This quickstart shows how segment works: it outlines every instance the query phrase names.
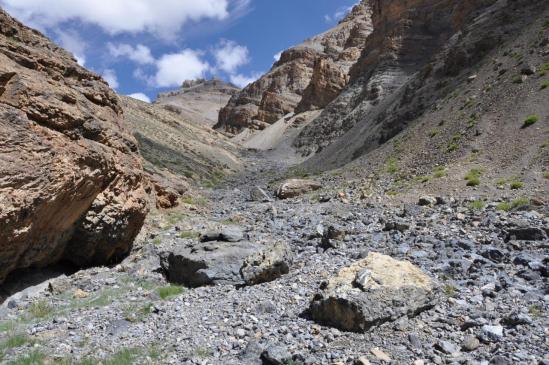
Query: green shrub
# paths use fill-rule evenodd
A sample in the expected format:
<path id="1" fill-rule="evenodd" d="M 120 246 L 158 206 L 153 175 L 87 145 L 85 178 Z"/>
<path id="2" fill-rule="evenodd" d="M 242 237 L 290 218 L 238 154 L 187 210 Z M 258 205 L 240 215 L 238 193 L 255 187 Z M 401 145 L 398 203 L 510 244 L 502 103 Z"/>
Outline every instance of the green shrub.
<path id="1" fill-rule="evenodd" d="M 515 199 L 511 202 L 511 206 L 512 208 L 516 208 L 525 207 L 530 205 L 530 199 L 525 197 L 522 197 Z"/>
<path id="2" fill-rule="evenodd" d="M 447 284 L 443 286 L 443 290 L 447 296 L 452 297 L 454 297 L 457 293 L 457 289 L 455 286 L 448 284 Z"/>
<path id="3" fill-rule="evenodd" d="M 386 171 L 391 174 L 394 174 L 398 172 L 399 171 L 397 163 L 398 163 L 398 161 L 395 157 L 391 158 L 387 161 L 387 167 Z"/>
<path id="4" fill-rule="evenodd" d="M 453 142 L 449 142 L 447 146 L 447 152 L 451 152 L 455 151 L 459 149 L 459 145 L 457 143 Z"/>
<path id="5" fill-rule="evenodd" d="M 466 174 L 465 179 L 467 182 L 467 186 L 478 186 L 480 183 L 480 178 L 482 174 L 482 170 L 478 169 L 472 169 Z"/>
<path id="6" fill-rule="evenodd" d="M 496 210 L 501 211 L 509 211 L 511 208 L 511 204 L 508 202 L 501 202 L 496 206 Z"/>
<path id="7" fill-rule="evenodd" d="M 520 189 L 524 187 L 524 183 L 519 181 L 515 181 L 510 184 L 511 189 L 516 190 Z"/>
<path id="8" fill-rule="evenodd" d="M 548 170 L 544 172 L 543 175 L 545 179 L 549 179 L 549 170 Z"/>
<path id="9" fill-rule="evenodd" d="M 165 300 L 170 298 L 181 294 L 184 292 L 184 288 L 180 286 L 174 285 L 171 285 L 163 287 L 157 289 L 157 291 L 161 299 Z"/>
<path id="10" fill-rule="evenodd" d="M 524 120 L 522 128 L 524 128 L 523 129 L 528 127 L 536 123 L 539 119 L 540 118 L 536 115 L 530 115 Z"/>
<path id="11" fill-rule="evenodd" d="M 469 204 L 469 208 L 473 210 L 480 210 L 484 209 L 485 205 L 486 205 L 484 201 L 480 200 L 475 200 Z"/>
<path id="12" fill-rule="evenodd" d="M 430 138 L 433 138 L 439 134 L 441 132 L 437 129 L 432 129 L 434 130 L 431 130 L 429 134 Z"/>
<path id="13" fill-rule="evenodd" d="M 21 357 L 8 363 L 8 365 L 40 365 L 45 364 L 46 356 L 42 352 L 36 351 L 32 351 L 31 353 L 24 355 Z"/>
<path id="14" fill-rule="evenodd" d="M 514 77 L 513 75 L 512 81 L 513 83 L 518 84 L 523 83 L 523 80 L 521 75 L 515 75 Z"/>
<path id="15" fill-rule="evenodd" d="M 549 87 L 549 80 L 545 80 L 541 82 L 540 88 L 541 90 L 545 89 Z"/>
<path id="16" fill-rule="evenodd" d="M 434 169 L 433 176 L 436 178 L 441 178 L 446 176 L 447 174 L 447 173 L 446 169 L 442 166 L 439 166 Z"/>
<path id="17" fill-rule="evenodd" d="M 45 300 L 39 300 L 34 302 L 30 305 L 29 310 L 30 314 L 35 318 L 43 318 L 47 317 L 53 313 L 53 307 Z"/>

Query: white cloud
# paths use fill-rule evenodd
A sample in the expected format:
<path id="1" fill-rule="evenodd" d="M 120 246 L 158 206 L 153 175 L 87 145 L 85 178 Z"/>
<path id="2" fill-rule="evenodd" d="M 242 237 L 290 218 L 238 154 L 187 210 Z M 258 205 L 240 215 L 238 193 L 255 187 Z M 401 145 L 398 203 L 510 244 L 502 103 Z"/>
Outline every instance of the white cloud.
<path id="1" fill-rule="evenodd" d="M 232 75 L 237 69 L 239 67 L 246 64 L 250 61 L 249 58 L 249 52 L 247 47 L 240 45 L 233 41 L 222 40 L 218 48 L 214 49 L 213 52 L 216 62 L 217 67 L 222 70 Z"/>
<path id="2" fill-rule="evenodd" d="M 335 12 L 333 15 L 328 15 L 328 14 L 324 16 L 324 20 L 328 23 L 338 22 L 338 21 L 342 19 L 352 10 L 354 6 L 358 4 L 360 2 L 358 2 L 351 6 L 347 6 L 339 7 Z"/>
<path id="3" fill-rule="evenodd" d="M 112 89 L 117 89 L 119 86 L 118 79 L 116 74 L 114 70 L 110 69 L 106 69 L 102 74 L 103 79 L 107 82 Z"/>
<path id="4" fill-rule="evenodd" d="M 128 96 L 134 99 L 136 99 L 150 104 L 151 100 L 148 96 L 143 93 L 135 93 L 128 95 Z"/>
<path id="5" fill-rule="evenodd" d="M 279 52 L 273 56 L 273 57 L 276 63 L 277 62 L 280 60 L 282 53 L 282 51 Z"/>
<path id="6" fill-rule="evenodd" d="M 84 66 L 86 62 L 86 58 L 85 51 L 87 47 L 86 43 L 75 30 L 70 30 L 66 31 L 56 30 L 58 40 L 61 46 L 73 54 L 77 61 L 81 66 Z"/>
<path id="7" fill-rule="evenodd" d="M 185 49 L 179 53 L 163 55 L 156 63 L 157 71 L 151 83 L 158 87 L 169 87 L 180 86 L 183 81 L 191 79 L 202 78 L 210 69 L 209 64 L 201 59 L 201 53 L 190 49 Z"/>
<path id="8" fill-rule="evenodd" d="M 230 82 L 235 85 L 241 88 L 243 88 L 260 78 L 263 74 L 259 72 L 256 72 L 249 76 L 241 75 L 243 74 L 230 75 Z"/>
<path id="9" fill-rule="evenodd" d="M 126 57 L 135 62 L 139 64 L 151 64 L 155 62 L 155 60 L 151 53 L 151 50 L 147 47 L 141 44 L 134 46 L 127 44 L 118 44 L 108 43 L 107 46 L 109 53 L 114 57 Z"/>
<path id="10" fill-rule="evenodd" d="M 225 20 L 229 15 L 229 0 L 121 0 L 0 0 L 0 4 L 10 13 L 26 23 L 38 25 L 42 27 L 52 27 L 69 20 L 77 19 L 83 22 L 97 25 L 107 32 L 112 33 L 128 32 L 132 33 L 145 32 L 150 32 L 165 38 L 173 38 L 186 22 L 204 19 L 209 19 Z"/>

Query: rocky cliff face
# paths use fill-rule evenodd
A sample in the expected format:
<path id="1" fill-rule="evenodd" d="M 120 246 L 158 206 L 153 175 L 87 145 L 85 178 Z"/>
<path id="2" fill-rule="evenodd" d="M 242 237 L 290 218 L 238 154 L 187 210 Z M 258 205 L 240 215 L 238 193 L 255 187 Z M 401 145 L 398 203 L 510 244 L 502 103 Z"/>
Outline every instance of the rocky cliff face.
<path id="1" fill-rule="evenodd" d="M 217 123 L 219 112 L 228 102 L 232 96 L 236 95 L 241 90 L 233 85 L 217 79 L 208 80 L 200 79 L 198 80 L 189 80 L 184 82 L 179 90 L 159 94 L 155 104 L 161 105 L 168 110 L 177 113 L 187 120 L 196 123 L 202 124 L 210 127 Z"/>
<path id="2" fill-rule="evenodd" d="M 327 32 L 312 38 L 297 46 L 283 52 L 280 59 L 268 73 L 231 98 L 227 106 L 220 110 L 218 123 L 214 127 L 235 134 L 246 128 L 253 129 L 263 129 L 297 108 L 301 112 L 321 108 L 333 100 L 346 85 L 349 79 L 348 72 L 360 55 L 365 39 L 371 30 L 371 8 L 365 0 L 353 8 L 351 13 L 334 28 Z"/>
<path id="3" fill-rule="evenodd" d="M 78 66 L 72 56 L 55 45 L 39 33 L 24 26 L 0 10 L 0 146 L 0 283 L 12 270 L 33 266 L 42 266 L 62 260 L 67 260 L 78 265 L 105 264 L 127 253 L 144 220 L 147 209 L 142 167 L 136 141 L 127 130 L 118 97 L 100 77 Z"/>
<path id="4" fill-rule="evenodd" d="M 479 93 L 466 85 L 476 78 L 467 79 L 478 72 L 478 67 L 492 61 L 494 70 L 484 70 L 482 76 L 484 85 L 477 85 L 482 90 L 489 87 L 497 90 L 498 106 L 506 106 L 503 100 L 511 92 L 503 76 L 508 69 L 520 74 L 521 65 L 530 57 L 533 63 L 544 62 L 534 48 L 519 51 L 529 55 L 514 64 L 501 60 L 508 57 L 509 52 L 490 56 L 490 52 L 497 47 L 526 48 L 522 45 L 511 43 L 521 35 L 535 44 L 540 44 L 532 29 L 526 30 L 527 21 L 541 16 L 547 8 L 543 1 L 451 1 L 417 0 L 405 2 L 393 0 L 371 0 L 374 30 L 366 39 L 361 56 L 351 70 L 349 85 L 324 110 L 322 114 L 301 132 L 294 144 L 304 155 L 319 154 L 308 162 L 309 167 L 328 168 L 344 164 L 374 150 L 418 121 L 422 117 L 441 109 L 446 97 L 458 92 L 459 85 L 475 99 Z M 441 121 L 429 121 L 441 136 L 445 135 L 450 141 L 458 131 L 461 140 L 469 139 L 475 128 L 459 131 L 458 125 L 472 118 L 477 125 L 485 123 L 481 115 L 497 112 L 475 107 L 471 101 L 468 106 L 449 105 L 447 112 L 451 120 L 442 127 L 435 124 Z M 521 91 L 520 103 L 526 103 L 527 97 L 537 95 Z M 471 115 L 464 115 L 466 109 L 471 109 Z M 514 112 L 510 111 L 514 118 L 522 118 Z M 505 63 L 507 68 L 498 74 Z"/>

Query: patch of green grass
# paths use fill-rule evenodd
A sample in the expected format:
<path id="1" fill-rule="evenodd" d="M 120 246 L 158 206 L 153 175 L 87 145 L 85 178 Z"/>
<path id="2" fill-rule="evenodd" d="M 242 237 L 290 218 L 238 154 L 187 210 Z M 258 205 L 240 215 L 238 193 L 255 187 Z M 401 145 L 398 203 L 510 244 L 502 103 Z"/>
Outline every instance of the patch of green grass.
<path id="1" fill-rule="evenodd" d="M 125 319 L 130 322 L 135 323 L 140 322 L 144 322 L 147 317 L 152 313 L 153 306 L 152 303 L 148 303 L 140 307 L 133 305 L 129 305 L 125 307 L 123 311 Z"/>
<path id="2" fill-rule="evenodd" d="M 392 157 L 387 161 L 387 165 L 386 172 L 388 172 L 390 174 L 396 174 L 399 170 L 398 165 L 398 161 L 396 158 Z"/>
<path id="3" fill-rule="evenodd" d="M 44 318 L 50 316 L 54 311 L 54 309 L 47 300 L 39 300 L 32 303 L 29 308 L 29 312 L 33 318 Z"/>
<path id="4" fill-rule="evenodd" d="M 530 205 L 530 199 L 525 197 L 515 198 L 511 203 L 511 206 L 514 210 L 514 208 L 518 208 L 528 206 Z"/>
<path id="5" fill-rule="evenodd" d="M 544 172 L 543 175 L 545 179 L 549 179 L 549 170 L 548 170 Z"/>
<path id="6" fill-rule="evenodd" d="M 23 334 L 15 334 L 10 336 L 6 339 L 1 342 L 0 343 L 0 360 L 2 355 L 7 350 L 15 348 L 21 347 L 27 344 L 32 343 L 32 341 L 27 335 Z"/>
<path id="7" fill-rule="evenodd" d="M 541 82 L 540 88 L 541 90 L 545 89 L 549 87 L 549 80 L 545 80 Z"/>
<path id="8" fill-rule="evenodd" d="M 430 181 L 431 177 L 427 175 L 422 175 L 424 176 L 418 176 L 414 177 L 414 180 L 420 183 L 426 183 Z"/>
<path id="9" fill-rule="evenodd" d="M 123 349 L 119 351 L 103 362 L 101 362 L 105 365 L 131 365 L 137 362 L 137 361 L 142 355 L 142 350 L 137 348 L 129 348 L 127 349 Z"/>
<path id="10" fill-rule="evenodd" d="M 184 292 L 184 288 L 180 286 L 174 285 L 168 285 L 170 286 L 161 287 L 157 289 L 157 291 L 159 295 L 162 300 L 166 300 L 178 295 L 182 294 Z"/>
<path id="11" fill-rule="evenodd" d="M 528 127 L 536 123 L 539 119 L 540 118 L 536 115 L 530 115 L 528 116 L 527 116 L 523 123 L 522 129 L 523 127 L 523 129 Z"/>
<path id="12" fill-rule="evenodd" d="M 395 196 L 399 195 L 399 192 L 398 191 L 390 190 L 391 191 L 387 191 L 385 194 L 388 196 Z"/>
<path id="13" fill-rule="evenodd" d="M 184 239 L 195 239 L 199 237 L 201 235 L 197 232 L 193 231 L 183 231 L 179 234 L 179 238 Z"/>
<path id="14" fill-rule="evenodd" d="M 472 169 L 466 174 L 465 179 L 467 182 L 467 186 L 478 186 L 480 183 L 480 178 L 482 174 L 482 170 L 480 169 Z"/>
<path id="15" fill-rule="evenodd" d="M 434 130 L 431 130 L 429 134 L 430 138 L 433 138 L 439 134 L 441 132 L 437 129 L 432 129 Z"/>
<path id="16" fill-rule="evenodd" d="M 17 327 L 17 323 L 14 321 L 0 321 L 0 334 L 6 332 L 10 332 L 14 331 Z"/>
<path id="17" fill-rule="evenodd" d="M 501 211 L 508 211 L 512 208 L 510 203 L 508 202 L 502 202 L 498 204 L 497 203 L 496 210 Z"/>
<path id="18" fill-rule="evenodd" d="M 443 166 L 439 166 L 434 169 L 433 176 L 436 178 L 441 178 L 447 176 L 447 172 L 445 168 Z"/>
<path id="19" fill-rule="evenodd" d="M 519 181 L 512 181 L 510 185 L 511 189 L 516 190 L 520 189 L 524 187 L 524 183 Z"/>
<path id="20" fill-rule="evenodd" d="M 483 210 L 486 205 L 486 203 L 484 201 L 480 200 L 475 200 L 469 204 L 469 208 L 472 210 Z"/>
<path id="21" fill-rule="evenodd" d="M 202 358 L 207 358 L 212 356 L 213 355 L 213 351 L 207 348 L 203 347 L 197 347 L 196 349 L 195 347 L 194 353 L 197 357 Z"/>
<path id="22" fill-rule="evenodd" d="M 152 243 L 155 245 L 160 245 L 161 243 L 161 238 L 157 237 L 158 238 L 153 239 Z"/>
<path id="23" fill-rule="evenodd" d="M 454 297 L 457 293 L 457 289 L 455 286 L 448 284 L 447 284 L 443 286 L 443 290 L 446 295 L 450 297 Z"/>
<path id="24" fill-rule="evenodd" d="M 523 80 L 522 75 L 516 75 L 512 77 L 512 83 L 519 84 L 523 83 Z"/>
<path id="25" fill-rule="evenodd" d="M 507 184 L 507 179 L 503 178 L 501 178 L 496 181 L 496 186 L 500 186 L 501 187 Z"/>
<path id="26" fill-rule="evenodd" d="M 528 309 L 529 314 L 534 318 L 539 318 L 542 314 L 543 310 L 540 305 L 532 304 Z"/>
<path id="27" fill-rule="evenodd" d="M 447 152 L 453 152 L 459 149 L 459 145 L 457 143 L 451 142 L 449 144 L 448 142 L 447 149 L 446 147 Z"/>
<path id="28" fill-rule="evenodd" d="M 12 361 L 7 364 L 9 365 L 41 365 L 45 364 L 46 356 L 46 355 L 39 351 L 33 351 L 30 353 L 22 356 L 17 359 Z"/>

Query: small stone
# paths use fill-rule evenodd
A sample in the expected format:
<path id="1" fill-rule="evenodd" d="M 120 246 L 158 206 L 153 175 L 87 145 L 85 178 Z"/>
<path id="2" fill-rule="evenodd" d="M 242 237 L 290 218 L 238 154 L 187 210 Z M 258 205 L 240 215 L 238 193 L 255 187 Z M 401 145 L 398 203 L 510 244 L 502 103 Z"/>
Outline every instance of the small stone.
<path id="1" fill-rule="evenodd" d="M 378 360 L 386 362 L 391 362 L 391 359 L 389 355 L 380 349 L 376 347 L 374 349 L 373 347 L 370 351 Z"/>
<path id="2" fill-rule="evenodd" d="M 413 365 L 424 365 L 425 363 L 425 361 L 423 360 L 417 359 L 419 360 L 415 360 L 413 363 Z"/>
<path id="3" fill-rule="evenodd" d="M 454 344 L 450 342 L 446 341 L 440 341 L 435 344 L 435 348 L 440 351 L 447 354 L 454 354 L 459 352 L 459 347 Z"/>
<path id="4" fill-rule="evenodd" d="M 74 293 L 73 296 L 75 299 L 83 299 L 88 297 L 89 295 L 90 294 L 81 289 L 77 289 Z"/>
<path id="5" fill-rule="evenodd" d="M 503 328 L 502 326 L 498 326 L 484 325 L 481 329 L 481 339 L 485 342 L 496 342 L 500 341 L 503 337 Z"/>
<path id="6" fill-rule="evenodd" d="M 364 356 L 360 356 L 355 362 L 355 365 L 369 365 L 371 364 L 369 360 Z"/>
<path id="7" fill-rule="evenodd" d="M 431 196 L 423 196 L 419 198 L 418 205 L 423 206 L 431 206 L 436 204 L 437 202 L 436 198 L 435 198 Z"/>
<path id="8" fill-rule="evenodd" d="M 246 333 L 244 329 L 239 328 L 238 330 L 237 328 L 236 335 L 241 338 L 245 337 Z"/>
<path id="9" fill-rule="evenodd" d="M 470 352 L 475 350 L 480 346 L 480 342 L 479 341 L 475 336 L 467 335 L 464 339 L 462 345 L 462 350 L 465 351 Z"/>

